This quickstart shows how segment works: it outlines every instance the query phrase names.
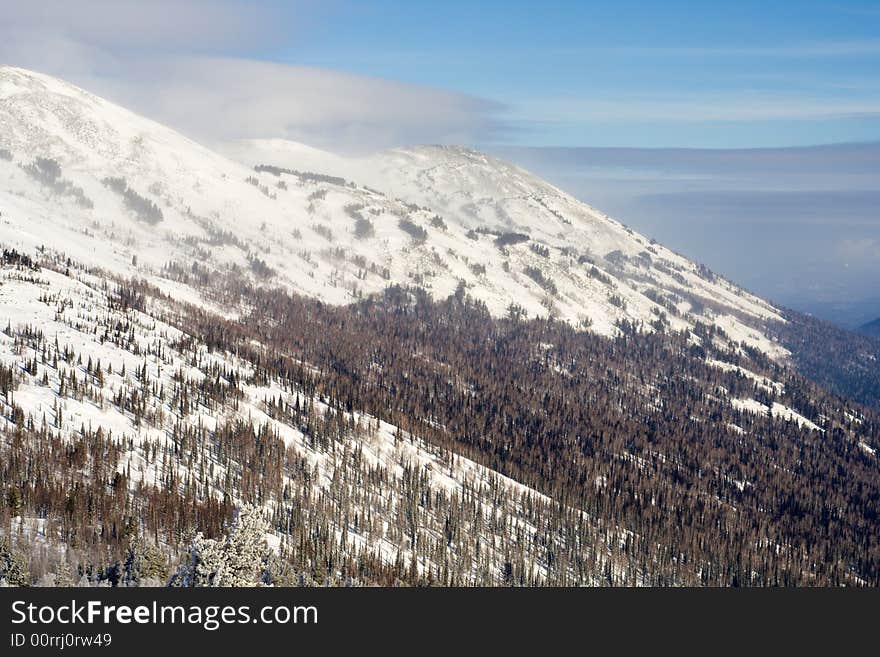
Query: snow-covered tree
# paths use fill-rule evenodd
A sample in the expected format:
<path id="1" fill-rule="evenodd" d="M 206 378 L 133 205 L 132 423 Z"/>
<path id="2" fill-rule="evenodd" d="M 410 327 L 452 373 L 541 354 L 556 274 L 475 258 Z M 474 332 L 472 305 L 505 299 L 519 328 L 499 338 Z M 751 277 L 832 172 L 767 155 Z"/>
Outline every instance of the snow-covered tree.
<path id="1" fill-rule="evenodd" d="M 159 548 L 145 542 L 134 536 L 130 542 L 123 568 L 122 583 L 127 586 L 153 586 L 160 585 L 167 577 L 167 569 L 165 557 Z"/>
<path id="2" fill-rule="evenodd" d="M 26 561 L 18 552 L 14 552 L 8 538 L 0 538 L 0 582 L 12 586 L 24 586 L 29 584 L 30 578 Z"/>
<path id="3" fill-rule="evenodd" d="M 249 504 L 241 507 L 228 533 L 220 539 L 207 539 L 200 533 L 194 537 L 188 550 L 188 556 L 171 580 L 170 586 L 193 587 L 205 586 L 220 587 L 235 587 L 258 586 L 268 583 L 267 570 L 273 555 L 265 539 L 268 526 L 260 509 Z"/>
<path id="4" fill-rule="evenodd" d="M 68 587 L 73 586 L 75 582 L 74 573 L 66 556 L 62 554 L 56 566 L 51 574 L 53 578 L 53 586 L 62 587 Z"/>

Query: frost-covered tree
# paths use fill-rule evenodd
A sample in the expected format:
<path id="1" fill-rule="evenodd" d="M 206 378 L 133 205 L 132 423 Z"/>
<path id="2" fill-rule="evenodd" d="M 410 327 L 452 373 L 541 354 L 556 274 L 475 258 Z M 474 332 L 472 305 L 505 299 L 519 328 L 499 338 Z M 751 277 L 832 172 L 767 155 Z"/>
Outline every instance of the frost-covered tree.
<path id="1" fill-rule="evenodd" d="M 21 554 L 13 550 L 8 538 L 0 538 L 0 583 L 12 586 L 27 586 L 30 582 L 30 577 L 26 561 Z"/>
<path id="2" fill-rule="evenodd" d="M 298 584 L 298 578 L 289 562 L 273 552 L 269 556 L 266 562 L 262 575 L 262 580 L 265 585 L 273 586 L 290 587 Z"/>
<path id="3" fill-rule="evenodd" d="M 60 587 L 68 587 L 73 586 L 75 582 L 74 573 L 66 556 L 62 555 L 53 571 L 51 575 L 53 579 L 53 586 Z"/>
<path id="4" fill-rule="evenodd" d="M 158 585 L 167 578 L 167 569 L 165 557 L 159 548 L 153 545 L 144 543 L 141 539 L 134 537 L 130 542 L 123 568 L 122 583 L 127 586 L 153 586 Z"/>
<path id="5" fill-rule="evenodd" d="M 186 559 L 171 579 L 170 586 L 193 587 L 207 586 L 218 587 L 235 587 L 258 586 L 267 583 L 267 567 L 270 563 L 273 555 L 266 542 L 265 537 L 268 527 L 260 509 L 246 504 L 240 510 L 228 533 L 220 539 L 207 539 L 200 533 L 193 538 Z"/>

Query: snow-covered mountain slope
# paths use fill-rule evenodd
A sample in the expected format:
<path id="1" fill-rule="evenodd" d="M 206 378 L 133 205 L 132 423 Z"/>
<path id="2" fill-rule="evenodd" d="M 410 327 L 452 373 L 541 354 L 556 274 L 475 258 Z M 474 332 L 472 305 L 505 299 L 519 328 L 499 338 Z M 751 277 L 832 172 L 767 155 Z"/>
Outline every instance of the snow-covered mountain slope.
<path id="1" fill-rule="evenodd" d="M 595 264 L 619 286 L 624 299 L 635 306 L 633 314 L 646 321 L 653 320 L 659 305 L 675 325 L 676 310 L 687 321 L 696 317 L 727 329 L 736 337 L 743 325 L 780 317 L 770 304 L 722 279 L 711 272 L 628 228 L 601 212 L 520 168 L 482 153 L 461 147 L 425 146 L 407 149 L 396 149 L 369 159 L 364 168 L 364 180 L 408 201 L 428 205 L 473 230 L 482 227 L 528 234 L 532 240 L 550 247 L 551 267 L 578 286 L 580 270 L 566 254 L 577 254 L 577 265 Z M 756 334 L 741 337 L 760 341 Z"/>
<path id="2" fill-rule="evenodd" d="M 772 305 L 634 231 L 517 166 L 465 148 L 442 146 L 402 148 L 364 158 L 344 158 L 294 142 L 275 140 L 245 140 L 223 146 L 223 152 L 248 165 L 267 164 L 278 167 L 305 166 L 356 180 L 415 206 L 427 208 L 474 241 L 493 244 L 496 249 L 485 249 L 484 261 L 496 266 L 490 277 L 495 281 L 514 282 L 491 294 L 480 281 L 469 281 L 470 293 L 483 298 L 496 313 L 509 298 L 538 316 L 551 312 L 604 334 L 611 334 L 615 323 L 622 319 L 651 323 L 662 313 L 675 329 L 700 321 L 715 324 L 737 341 L 743 340 L 773 355 L 783 355 L 785 350 L 765 337 L 761 327 L 765 321 L 782 321 L 779 312 Z M 535 295 L 534 287 L 517 285 L 525 273 L 539 287 L 556 293 Z"/>
<path id="3" fill-rule="evenodd" d="M 234 504 L 259 499 L 271 518 L 298 516 L 299 529 L 310 533 L 322 526 L 329 534 L 326 545 L 352 558 L 373 558 L 390 565 L 397 559 L 426 573 L 445 569 L 462 583 L 498 584 L 504 560 L 512 553 L 522 554 L 534 584 L 547 581 L 547 553 L 564 545 L 534 541 L 557 506 L 549 498 L 462 456 L 454 457 L 388 423 L 358 412 L 346 412 L 280 380 L 263 380 L 251 360 L 211 349 L 166 320 L 186 316 L 186 307 L 167 299 L 125 294 L 129 288 L 69 266 L 65 272 L 0 264 L 0 302 L 5 330 L 0 336 L 0 366 L 13 373 L 14 383 L 0 399 L 0 438 L 26 426 L 32 432 L 48 432 L 68 445 L 105 440 L 113 446 L 92 474 L 126 487 L 133 500 L 147 501 L 160 488 L 174 499 L 197 494 L 201 500 L 230 498 Z M 434 502 L 415 519 L 408 515 L 414 488 Z M 457 507 L 469 522 L 456 528 L 454 541 L 444 534 L 444 524 Z M 289 524 L 266 538 L 276 549 L 293 534 Z M 62 472 L 39 472 L 62 489 L 71 485 Z M 38 538 L 56 549 L 58 538 L 42 527 Z M 597 543 L 592 547 L 600 564 L 610 556 Z M 413 559 L 414 541 L 432 558 Z M 375 482 L 358 488 L 354 499 L 351 482 Z"/>
<path id="4" fill-rule="evenodd" d="M 514 166 L 465 149 L 440 147 L 402 149 L 357 161 L 278 141 L 235 144 L 226 149 L 252 166 L 236 163 L 166 128 L 61 81 L 17 68 L 1 67 L 0 76 L 0 241 L 27 252 L 43 247 L 118 273 L 143 276 L 160 287 L 168 264 L 218 275 L 227 270 L 243 271 L 262 284 L 284 287 L 340 305 L 397 283 L 422 286 L 436 297 L 446 297 L 462 285 L 497 316 L 512 312 L 543 316 L 550 314 L 605 335 L 614 334 L 620 321 L 681 330 L 700 322 L 717 325 L 736 343 L 742 340 L 778 357 L 786 352 L 766 336 L 765 323 L 783 320 L 774 307 Z M 277 167 L 254 171 L 257 164 Z"/>

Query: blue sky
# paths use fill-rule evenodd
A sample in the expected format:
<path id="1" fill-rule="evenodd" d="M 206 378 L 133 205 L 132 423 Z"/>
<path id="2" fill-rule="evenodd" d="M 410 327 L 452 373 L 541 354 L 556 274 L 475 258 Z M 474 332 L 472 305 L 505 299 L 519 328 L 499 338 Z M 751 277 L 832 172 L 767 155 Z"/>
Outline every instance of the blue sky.
<path id="1" fill-rule="evenodd" d="M 725 147 L 802 145 L 880 139 L 880 2 L 757 2 L 389 2 L 331 3 L 323 9 L 310 5 L 289 20 L 300 27 L 289 43 L 275 44 L 252 53 L 260 57 L 455 90 L 499 103 L 498 131 L 481 136 L 482 141 L 554 146 Z"/>

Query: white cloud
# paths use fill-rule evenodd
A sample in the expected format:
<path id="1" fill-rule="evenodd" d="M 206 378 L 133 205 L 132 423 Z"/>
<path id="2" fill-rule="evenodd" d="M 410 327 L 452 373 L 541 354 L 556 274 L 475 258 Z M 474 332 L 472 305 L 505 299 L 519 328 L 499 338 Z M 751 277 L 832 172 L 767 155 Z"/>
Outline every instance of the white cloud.
<path id="1" fill-rule="evenodd" d="M 279 38 L 290 40 L 308 21 L 308 11 L 291 11 L 291 3 L 267 6 L 229 0 L 211 3 L 206 0 L 85 0 L 76 3 L 54 0 L 38 3 L 0 2 L 4 16 L 0 28 L 0 61 L 56 75 L 206 142 L 249 137 L 282 137 L 336 150 L 359 151 L 410 143 L 435 142 L 473 142 L 501 128 L 495 117 L 502 108 L 496 103 L 454 92 L 320 69 L 247 59 L 239 54 L 258 45 L 263 49 Z M 296 7 L 307 7 L 309 2 L 298 2 Z"/>
<path id="2" fill-rule="evenodd" d="M 16 0 L 2 0 L 3 36 L 19 34 L 31 37 L 53 35 L 57 38 L 65 38 L 105 50 L 122 49 L 129 51 L 143 47 L 153 52 L 172 48 L 184 51 L 201 50 L 264 42 L 296 28 L 296 22 L 281 22 L 282 13 L 278 6 L 231 0 L 87 0 L 38 0 L 27 2 Z"/>
<path id="3" fill-rule="evenodd" d="M 475 134 L 484 134 L 498 128 L 492 116 L 500 108 L 491 102 L 452 92 L 320 69 L 241 59 L 210 57 L 175 57 L 152 61 L 139 67 L 135 74 L 136 83 L 119 79 L 106 81 L 108 94 L 127 104 L 141 108 L 150 115 L 203 139 L 283 137 L 321 146 L 348 149 L 377 148 L 394 144 L 429 141 L 454 142 L 472 140 Z"/>

